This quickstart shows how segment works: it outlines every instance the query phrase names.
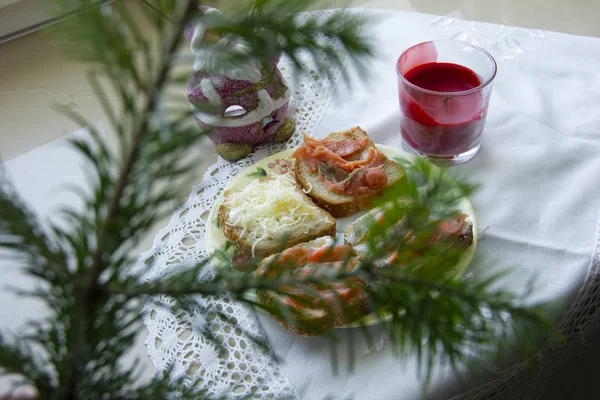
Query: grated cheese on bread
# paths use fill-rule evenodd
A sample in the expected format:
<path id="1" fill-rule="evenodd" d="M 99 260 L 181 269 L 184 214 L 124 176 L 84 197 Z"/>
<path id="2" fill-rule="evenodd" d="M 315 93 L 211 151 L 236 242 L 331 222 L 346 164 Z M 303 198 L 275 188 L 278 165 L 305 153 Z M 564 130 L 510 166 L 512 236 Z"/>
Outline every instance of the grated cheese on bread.
<path id="1" fill-rule="evenodd" d="M 250 257 L 264 257 L 300 243 L 308 241 L 321 236 L 335 234 L 336 220 L 329 214 L 317 206 L 301 189 L 290 174 L 282 174 L 254 180 L 244 187 L 228 190 L 224 195 L 224 199 L 218 211 L 218 220 L 225 236 L 238 250 L 240 254 Z"/>

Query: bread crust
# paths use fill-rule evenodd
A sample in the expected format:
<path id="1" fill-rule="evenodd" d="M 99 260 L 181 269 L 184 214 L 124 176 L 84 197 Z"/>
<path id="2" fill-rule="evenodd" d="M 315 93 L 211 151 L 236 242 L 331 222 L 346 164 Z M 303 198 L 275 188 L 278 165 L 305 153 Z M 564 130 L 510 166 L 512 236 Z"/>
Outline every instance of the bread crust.
<path id="1" fill-rule="evenodd" d="M 278 243 L 274 245 L 264 247 L 259 245 L 255 247 L 254 257 L 263 258 L 304 242 L 307 242 L 316 238 L 329 235 L 335 235 L 336 229 L 336 220 L 324 210 L 320 209 L 309 196 L 302 192 L 305 200 L 315 207 L 318 211 L 323 213 L 323 217 L 328 220 L 328 224 L 324 224 L 323 229 L 312 231 L 305 234 L 287 238 L 280 238 L 285 239 L 285 243 Z M 222 202 L 218 210 L 217 217 L 220 227 L 224 235 L 230 243 L 236 247 L 238 253 L 246 257 L 252 257 L 252 243 L 246 239 L 240 236 L 238 228 L 228 224 L 229 216 L 229 207 Z M 233 192 L 229 190 L 224 193 L 224 199 Z M 269 177 L 260 179 L 271 179 Z M 297 189 L 301 192 L 300 188 Z"/>
<path id="2" fill-rule="evenodd" d="M 342 318 L 332 319 L 325 311 L 312 318 L 302 318 L 286 319 L 277 314 L 270 313 L 276 321 L 277 321 L 285 328 L 299 335 L 306 336 L 314 336 L 323 334 L 336 327 L 340 327 L 347 324 L 354 322 L 369 313 L 368 306 L 368 298 L 366 294 L 359 298 L 355 298 L 351 303 L 347 303 L 344 307 L 344 314 Z M 277 299 L 273 292 L 266 290 L 257 290 L 257 295 L 261 304 L 265 305 L 268 310 L 270 307 L 277 308 Z"/>
<path id="3" fill-rule="evenodd" d="M 386 157 L 386 161 L 384 167 L 388 173 L 388 184 L 380 189 L 374 190 L 369 193 L 362 195 L 336 194 L 330 198 L 321 195 L 314 189 L 315 185 L 324 186 L 318 179 L 318 174 L 309 172 L 302 162 L 297 157 L 294 162 L 294 174 L 297 181 L 304 190 L 311 197 L 313 201 L 326 210 L 330 212 L 333 217 L 340 218 L 349 216 L 370 207 L 372 200 L 379 195 L 386 189 L 399 180 L 404 176 L 404 171 L 401 166 Z M 332 133 L 324 139 L 331 140 L 358 139 L 367 135 L 359 126 L 346 131 Z M 370 138 L 364 151 L 351 158 L 354 159 L 359 159 L 364 152 L 375 145 Z M 330 191 L 326 189 L 322 191 Z M 391 173 L 392 170 L 395 174 Z"/>
<path id="4" fill-rule="evenodd" d="M 368 314 L 368 296 L 365 291 L 361 291 L 359 295 L 354 295 L 343 305 L 341 310 L 334 311 L 321 308 L 306 307 L 295 310 L 292 317 L 285 317 L 279 309 L 283 300 L 286 295 L 269 290 L 257 290 L 258 300 L 273 317 L 283 326 L 299 335 L 310 336 L 319 335 L 325 333 L 333 328 L 342 326 L 355 321 L 360 318 Z M 317 248 L 322 246 L 323 244 L 316 242 L 320 239 L 318 238 L 310 242 L 300 244 L 295 247 L 308 248 Z M 278 255 L 272 255 L 262 261 L 257 270 L 259 271 L 263 270 L 264 266 L 275 259 Z M 353 260 L 348 261 L 352 269 L 357 267 L 358 263 L 358 257 Z M 329 238 L 331 243 L 335 243 L 333 239 Z M 351 254 L 356 255 L 353 249 Z"/>

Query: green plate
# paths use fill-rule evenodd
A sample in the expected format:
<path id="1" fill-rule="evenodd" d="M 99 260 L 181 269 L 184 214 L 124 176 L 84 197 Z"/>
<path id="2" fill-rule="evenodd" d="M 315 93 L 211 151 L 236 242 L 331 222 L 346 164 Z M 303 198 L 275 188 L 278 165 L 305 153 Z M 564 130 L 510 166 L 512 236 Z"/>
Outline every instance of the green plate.
<path id="1" fill-rule="evenodd" d="M 295 150 L 287 150 L 272 155 L 261 160 L 243 171 L 232 180 L 222 193 L 232 188 L 244 186 L 254 179 L 272 175 L 292 172 L 292 162 L 290 158 Z M 206 245 L 208 253 L 213 260 L 213 264 L 218 264 L 219 260 L 224 255 L 223 251 L 226 247 L 227 240 L 217 222 L 217 213 L 222 200 L 221 195 L 214 204 L 209 214 L 206 232 Z M 468 220 L 473 223 L 473 244 L 465 251 L 455 269 L 457 278 L 460 278 L 467 268 L 474 255 L 477 244 L 477 228 L 474 209 L 468 198 L 464 197 L 459 206 L 459 210 L 468 215 Z M 395 148 L 383 145 L 377 145 L 378 149 L 382 151 L 389 159 L 401 158 L 410 162 L 415 160 L 416 156 Z M 359 217 L 365 213 L 363 212 L 344 218 L 338 218 L 336 226 L 336 239 L 337 243 L 343 243 L 343 231 Z M 391 314 L 381 317 L 373 313 L 365 316 L 361 322 L 365 325 L 374 325 L 391 320 Z M 252 291 L 246 295 L 247 299 L 255 302 L 258 296 Z M 359 321 L 338 328 L 360 327 Z M 434 166 L 434 173 L 443 173 L 440 169 Z M 233 252 L 233 248 L 229 249 L 229 256 Z M 257 308 L 260 312 L 264 312 L 264 310 Z"/>

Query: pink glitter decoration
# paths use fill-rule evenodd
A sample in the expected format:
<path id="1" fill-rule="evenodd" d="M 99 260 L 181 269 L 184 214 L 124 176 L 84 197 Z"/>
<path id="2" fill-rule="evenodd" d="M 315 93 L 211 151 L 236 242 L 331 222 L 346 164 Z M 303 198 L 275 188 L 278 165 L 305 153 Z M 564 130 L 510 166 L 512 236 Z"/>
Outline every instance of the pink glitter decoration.
<path id="1" fill-rule="evenodd" d="M 225 70 L 219 58 L 225 51 L 248 55 L 246 45 L 234 37 L 219 38 L 209 31 L 200 22 L 186 28 L 185 35 L 195 56 L 194 69 L 188 88 L 188 97 L 195 110 L 195 120 L 201 129 L 211 129 L 211 139 L 217 147 L 217 151 L 224 159 L 233 160 L 245 157 L 251 152 L 252 146 L 273 141 L 286 141 L 295 131 L 295 122 L 286 115 L 291 93 L 277 66 L 280 57 L 275 57 L 266 65 L 262 65 L 256 60 Z M 204 13 L 219 13 L 217 9 L 204 7 Z"/>

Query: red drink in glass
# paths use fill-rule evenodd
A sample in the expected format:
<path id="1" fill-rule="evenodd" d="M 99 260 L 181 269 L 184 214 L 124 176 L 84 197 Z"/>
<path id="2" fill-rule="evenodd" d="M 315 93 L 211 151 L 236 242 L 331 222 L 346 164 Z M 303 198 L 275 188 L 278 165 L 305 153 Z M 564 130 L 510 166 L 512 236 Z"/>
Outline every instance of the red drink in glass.
<path id="1" fill-rule="evenodd" d="M 491 84 L 496 72 L 496 67 L 492 57 L 486 52 L 473 45 L 454 41 L 436 41 L 423 43 L 409 49 L 401 55 L 397 64 L 401 121 L 401 131 L 404 144 L 410 150 L 428 158 L 452 164 L 465 162 L 473 158 L 480 148 L 491 89 Z"/>

